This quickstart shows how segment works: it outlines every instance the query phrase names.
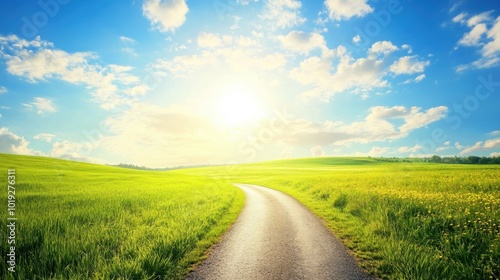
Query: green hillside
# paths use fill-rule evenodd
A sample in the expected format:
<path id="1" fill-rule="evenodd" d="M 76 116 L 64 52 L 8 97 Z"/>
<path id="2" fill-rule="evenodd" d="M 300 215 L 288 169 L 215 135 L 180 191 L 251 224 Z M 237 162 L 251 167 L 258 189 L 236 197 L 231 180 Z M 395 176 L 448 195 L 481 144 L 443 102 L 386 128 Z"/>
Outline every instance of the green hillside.
<path id="1" fill-rule="evenodd" d="M 1 181 L 7 183 L 7 171 L 10 167 L 16 170 L 16 212 L 17 224 L 16 245 L 16 273 L 19 279 L 49 278 L 64 279 L 86 279 L 90 278 L 111 279 L 152 279 L 156 277 L 168 279 L 182 278 L 192 263 L 198 261 L 209 246 L 214 243 L 236 218 L 243 205 L 243 193 L 229 184 L 199 176 L 166 172 L 148 172 L 45 158 L 8 155 L 1 154 L 0 159 Z M 12 275 L 7 271 L 6 262 L 1 263 L 0 279 L 9 279 Z M 7 242 L 2 242 L 1 254 L 6 257 L 9 248 Z M 2 212 L 2 222 L 7 222 L 7 204 Z M 7 240 L 7 232 L 4 224 L 1 239 Z M 6 202 L 7 190 L 1 193 L 2 201 Z"/>

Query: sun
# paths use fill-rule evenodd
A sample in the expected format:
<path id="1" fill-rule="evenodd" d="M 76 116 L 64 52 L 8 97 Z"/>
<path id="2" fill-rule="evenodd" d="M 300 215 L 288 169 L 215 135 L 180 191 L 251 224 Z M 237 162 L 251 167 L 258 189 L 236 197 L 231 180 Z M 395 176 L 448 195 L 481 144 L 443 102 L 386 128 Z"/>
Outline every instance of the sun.
<path id="1" fill-rule="evenodd" d="M 231 127 L 247 125 L 257 121 L 263 117 L 263 108 L 261 104 L 257 99 L 255 93 L 247 87 L 237 83 L 233 84 L 229 84 L 222 88 L 219 99 L 216 114 L 218 123 L 227 127 Z"/>

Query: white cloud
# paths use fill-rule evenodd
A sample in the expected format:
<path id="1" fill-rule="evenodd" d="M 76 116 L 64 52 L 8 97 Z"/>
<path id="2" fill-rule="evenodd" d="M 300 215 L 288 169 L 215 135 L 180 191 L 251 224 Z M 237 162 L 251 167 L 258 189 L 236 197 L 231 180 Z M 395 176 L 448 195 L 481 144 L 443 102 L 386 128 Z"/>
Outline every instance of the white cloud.
<path id="1" fill-rule="evenodd" d="M 401 118 L 407 115 L 408 115 L 408 110 L 406 107 L 402 106 L 387 107 L 383 106 L 376 106 L 369 109 L 370 114 L 365 118 L 368 120 L 381 120 L 388 119 Z"/>
<path id="2" fill-rule="evenodd" d="M 494 152 L 490 154 L 490 157 L 500 157 L 500 152 Z"/>
<path id="3" fill-rule="evenodd" d="M 494 139 L 490 139 L 483 142 L 483 141 L 476 142 L 473 146 L 462 147 L 460 147 L 464 149 L 459 153 L 462 155 L 470 154 L 479 151 L 489 150 L 496 149 L 500 149 L 500 138 L 496 138 Z"/>
<path id="4" fill-rule="evenodd" d="M 124 53 L 127 54 L 134 56 L 138 56 L 137 52 L 136 51 L 133 47 L 130 47 L 130 45 L 135 43 L 135 40 L 131 38 L 125 36 L 121 36 L 119 37 L 126 47 L 124 47 L 120 50 Z"/>
<path id="5" fill-rule="evenodd" d="M 247 5 L 251 3 L 252 2 L 258 2 L 258 0 L 236 0 L 236 4 L 237 3 L 241 5 Z"/>
<path id="6" fill-rule="evenodd" d="M 404 56 L 390 66 L 390 70 L 396 74 L 411 74 L 424 72 L 426 66 L 430 65 L 430 61 L 418 61 L 416 56 Z"/>
<path id="7" fill-rule="evenodd" d="M 124 93 L 131 96 L 138 96 L 145 95 L 149 90 L 149 88 L 147 86 L 143 85 L 138 85 L 124 90 Z"/>
<path id="8" fill-rule="evenodd" d="M 481 69 L 493 67 L 500 64 L 500 15 L 495 20 L 491 16 L 491 12 L 484 12 L 480 14 L 471 16 L 464 13 L 459 14 L 458 16 L 454 17 L 452 21 L 464 25 L 469 29 L 457 43 L 458 46 L 471 47 L 476 48 L 480 56 L 477 60 L 467 64 L 456 66 L 456 72 L 462 72 L 471 69 Z"/>
<path id="9" fill-rule="evenodd" d="M 409 79 L 404 82 L 403 83 L 403 84 L 418 83 L 422 81 L 424 78 L 425 80 L 426 75 L 424 74 L 422 74 L 418 76 L 413 79 Z"/>
<path id="10" fill-rule="evenodd" d="M 496 136 L 500 135 L 500 130 L 495 130 L 497 131 L 493 131 L 488 134 L 492 136 Z"/>
<path id="11" fill-rule="evenodd" d="M 119 37 L 122 42 L 127 43 L 135 43 L 135 40 L 129 37 L 123 36 L 121 36 Z"/>
<path id="12" fill-rule="evenodd" d="M 122 52 L 126 54 L 129 54 L 133 56 L 138 56 L 138 55 L 135 49 L 133 48 L 127 47 L 125 47 L 121 49 Z"/>
<path id="13" fill-rule="evenodd" d="M 425 74 L 422 74 L 420 75 L 415 78 L 415 82 L 417 82 L 417 83 L 422 81 L 426 76 Z"/>
<path id="14" fill-rule="evenodd" d="M 374 43 L 370 49 L 369 48 L 369 52 L 376 54 L 382 54 L 386 55 L 399 49 L 398 48 L 398 47 L 392 44 L 392 42 L 388 41 L 381 41 Z"/>
<path id="15" fill-rule="evenodd" d="M 487 31 L 487 38 L 491 40 L 485 45 L 484 46 L 482 51 L 484 56 L 490 56 L 497 55 L 500 50 L 500 15 L 495 21 L 493 27 Z"/>
<path id="16" fill-rule="evenodd" d="M 57 110 L 55 106 L 52 101 L 52 100 L 46 98 L 40 97 L 35 97 L 33 101 L 29 103 L 25 103 L 22 105 L 29 109 L 35 109 L 37 112 L 37 114 L 41 115 L 45 113 L 50 113 L 57 112 Z"/>
<path id="17" fill-rule="evenodd" d="M 44 141 L 50 143 L 55 136 L 56 138 L 56 135 L 48 133 L 41 133 L 34 136 L 34 139 Z"/>
<path id="18" fill-rule="evenodd" d="M 120 92 L 127 88 L 136 86 L 140 84 L 139 78 L 129 73 L 132 68 L 118 65 L 111 65 L 103 66 L 91 63 L 92 60 L 97 58 L 95 54 L 88 52 L 84 52 L 68 53 L 62 50 L 54 49 L 52 43 L 42 41 L 38 38 L 32 41 L 28 41 L 21 39 L 14 35 L 4 37 L 0 36 L 0 56 L 6 60 L 7 70 L 10 74 L 22 77 L 32 83 L 54 79 L 65 81 L 77 85 L 83 85 L 89 90 L 95 101 L 99 102 L 103 108 L 113 108 L 125 103 L 124 97 L 120 96 Z"/>
<path id="19" fill-rule="evenodd" d="M 405 146 L 398 148 L 397 152 L 398 151 L 400 153 L 415 153 L 419 151 L 422 147 L 422 146 L 418 145 L 418 144 L 412 147 Z"/>
<path id="20" fill-rule="evenodd" d="M 281 68 L 286 64 L 286 59 L 282 53 L 265 53 L 257 48 L 252 48 L 252 43 L 247 47 L 241 46 L 250 42 L 242 37 L 236 38 L 229 36 L 221 41 L 226 41 L 233 46 L 209 49 L 199 54 L 180 55 L 168 60 L 160 59 L 149 66 L 159 75 L 166 75 L 176 77 L 185 77 L 197 71 L 200 71 L 206 68 L 217 69 L 224 67 L 228 68 L 228 71 L 253 71 L 257 70 L 266 71 L 273 71 Z M 236 42 L 236 45 L 231 43 Z"/>
<path id="21" fill-rule="evenodd" d="M 3 94 L 8 92 L 7 88 L 3 86 L 0 86 L 0 94 Z"/>
<path id="22" fill-rule="evenodd" d="M 374 88 L 387 87 L 389 83 L 382 78 L 386 75 L 383 60 L 370 55 L 366 58 L 354 59 L 347 51 L 345 47 L 341 46 L 332 51 L 335 58 L 330 58 L 330 56 L 318 57 L 314 56 L 307 58 L 291 71 L 290 76 L 303 84 L 312 86 L 312 88 L 305 92 L 303 96 L 317 98 L 327 102 L 332 95 L 349 90 L 354 93 L 364 93 Z M 338 64 L 334 66 L 334 59 L 338 59 Z"/>
<path id="23" fill-rule="evenodd" d="M 439 152 L 447 150 L 453 148 L 450 146 L 441 146 L 443 147 L 438 147 L 436 150 L 436 152 Z"/>
<path id="24" fill-rule="evenodd" d="M 157 29 L 162 32 L 169 32 L 173 31 L 183 25 L 186 20 L 186 15 L 189 10 L 185 0 L 145 0 L 143 6 L 143 12 L 144 16 L 150 20 L 152 25 Z"/>
<path id="25" fill-rule="evenodd" d="M 488 30 L 486 24 L 477 24 L 479 25 L 475 25 L 469 33 L 464 34 L 463 38 L 459 41 L 460 46 L 461 45 L 468 46 L 479 46 L 483 35 L 486 34 L 487 30 Z"/>
<path id="26" fill-rule="evenodd" d="M 204 48 L 210 48 L 219 47 L 223 45 L 222 41 L 217 35 L 210 33 L 203 32 L 198 35 L 197 42 L 199 47 Z"/>
<path id="27" fill-rule="evenodd" d="M 453 22 L 456 23 L 464 23 L 466 22 L 465 18 L 466 20 L 467 14 L 463 12 L 459 14 L 452 19 Z"/>
<path id="28" fill-rule="evenodd" d="M 367 154 L 372 157 L 380 157 L 384 155 L 390 148 L 386 147 L 373 147 Z"/>
<path id="29" fill-rule="evenodd" d="M 31 155 L 36 153 L 28 148 L 29 142 L 24 139 L 24 138 L 17 135 L 9 131 L 8 127 L 2 127 L 0 130 L 0 152 L 5 153 L 18 154 Z"/>
<path id="30" fill-rule="evenodd" d="M 408 132 L 427 125 L 436 121 L 444 118 L 448 112 L 448 108 L 444 106 L 439 106 L 437 107 L 431 108 L 424 112 L 420 112 L 420 108 L 416 107 L 411 107 L 408 113 L 404 118 L 405 124 L 400 127 L 401 132 Z"/>
<path id="31" fill-rule="evenodd" d="M 387 40 L 374 43 L 368 51 L 366 57 L 355 58 L 348 52 L 347 48 L 342 45 L 332 50 L 328 49 L 328 55 L 324 55 L 324 50 L 321 57 L 317 56 L 311 56 L 306 58 L 290 71 L 290 77 L 305 85 L 310 86 L 302 95 L 308 98 L 317 98 L 323 101 L 329 101 L 332 95 L 348 91 L 355 94 L 360 94 L 362 98 L 366 98 L 372 90 L 379 88 L 389 87 L 390 85 L 386 78 L 392 76 L 391 72 L 399 74 L 406 74 L 419 73 L 423 72 L 430 63 L 429 61 L 419 61 L 416 56 L 407 56 L 399 58 L 388 54 L 399 49 Z M 418 82 L 426 77 L 421 75 L 411 82 Z M 381 56 L 375 54 L 386 54 Z"/>
<path id="32" fill-rule="evenodd" d="M 412 48 L 411 46 L 407 44 L 404 44 L 400 47 L 404 50 L 407 50 L 408 54 L 412 54 L 413 52 Z"/>
<path id="33" fill-rule="evenodd" d="M 372 12 L 373 12 L 373 8 L 367 4 L 367 0 L 326 0 L 325 5 L 327 8 L 329 14 L 329 18 L 336 20 L 349 19 L 353 17 L 361 17 Z"/>
<path id="34" fill-rule="evenodd" d="M 483 12 L 483 13 L 470 17 L 466 22 L 467 26 L 472 27 L 482 23 L 491 21 L 492 19 L 490 15 L 491 15 L 491 12 Z"/>
<path id="35" fill-rule="evenodd" d="M 291 120 L 285 131 L 277 137 L 282 142 L 288 145 L 294 146 L 301 145 L 309 146 L 344 145 L 355 143 L 370 143 L 382 141 L 382 142 L 399 139 L 406 137 L 413 131 L 444 118 L 447 108 L 442 106 L 433 108 L 423 111 L 419 108 L 415 107 L 407 108 L 403 106 L 386 107 L 380 106 L 370 108 L 369 112 L 364 121 L 355 122 L 348 124 L 342 122 L 328 121 L 321 123 L 317 123 L 302 119 Z M 402 120 L 403 124 L 397 125 Z"/>
<path id="36" fill-rule="evenodd" d="M 361 39 L 360 35 L 357 35 L 352 38 L 352 42 L 355 43 L 355 44 L 360 42 L 361 40 Z"/>
<path id="37" fill-rule="evenodd" d="M 321 34 L 315 33 L 305 33 L 301 31 L 292 31 L 285 36 L 278 36 L 278 40 L 281 42 L 282 46 L 286 49 L 305 54 L 307 54 L 311 51 L 318 48 L 321 49 L 326 49 L 326 43 L 324 38 Z"/>
<path id="38" fill-rule="evenodd" d="M 296 0 L 267 0 L 265 4 L 264 11 L 260 17 L 268 21 L 269 27 L 274 30 L 278 29 L 289 28 L 299 25 L 306 22 L 306 18 L 302 17 L 300 13 L 300 9 L 302 5 L 300 1 Z"/>

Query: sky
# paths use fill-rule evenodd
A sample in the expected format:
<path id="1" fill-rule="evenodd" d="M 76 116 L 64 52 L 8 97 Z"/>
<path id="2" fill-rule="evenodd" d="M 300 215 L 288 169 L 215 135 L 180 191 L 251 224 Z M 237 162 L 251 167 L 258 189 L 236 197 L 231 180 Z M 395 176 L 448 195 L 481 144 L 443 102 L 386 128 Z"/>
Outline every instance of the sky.
<path id="1" fill-rule="evenodd" d="M 156 168 L 191 165 L 239 163 L 278 159 L 317 156 L 426 157 L 433 155 L 446 156 L 500 156 L 500 0 L 481 1 L 345 0 L 310 1 L 288 0 L 163 0 L 87 1 L 53 0 L 29 1 L 5 0 L 0 11 L 0 153 L 36 155 L 107 164 L 125 163 Z"/>

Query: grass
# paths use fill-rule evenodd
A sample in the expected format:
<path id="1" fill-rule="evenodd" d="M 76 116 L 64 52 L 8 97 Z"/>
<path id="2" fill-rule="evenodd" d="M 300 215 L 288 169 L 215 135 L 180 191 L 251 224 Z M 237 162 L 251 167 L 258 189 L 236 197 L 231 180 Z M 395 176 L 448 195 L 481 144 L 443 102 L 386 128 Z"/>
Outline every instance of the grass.
<path id="1" fill-rule="evenodd" d="M 181 279 L 236 218 L 243 205 L 243 194 L 229 182 L 258 184 L 280 190 L 296 198 L 324 220 L 326 225 L 338 236 L 370 273 L 384 279 L 500 279 L 500 165 L 450 165 L 414 162 L 385 162 L 367 158 L 322 158 L 291 160 L 242 165 L 188 169 L 165 172 L 140 171 L 35 157 L 0 155 L 0 180 L 6 182 L 7 168 L 16 168 L 18 233 L 17 234 L 18 279 L 88 279 Z M 2 263 L 0 278 L 9 280 L 6 265 Z M 0 254 L 7 255 L 7 242 L 2 242 Z M 6 230 L 4 225 L 0 239 L 6 240 Z M 6 221 L 6 211 L 2 211 L 2 222 Z M 0 195 L 6 203 L 6 190 Z"/>
<path id="2" fill-rule="evenodd" d="M 324 220 L 328 227 L 340 238 L 359 260 L 360 264 L 373 274 L 383 279 L 500 279 L 500 165 L 449 165 L 426 163 L 400 163 L 384 162 L 366 158 L 317 158 L 244 165 L 233 167 L 220 167 L 183 171 L 192 174 L 202 174 L 219 178 L 224 177 L 234 182 L 258 184 L 280 190 L 296 198 Z"/>
<path id="3" fill-rule="evenodd" d="M 242 192 L 227 183 L 201 176 L 171 172 L 149 172 L 94 165 L 36 157 L 0 155 L 0 180 L 6 184 L 7 168 L 15 168 L 17 179 L 16 189 L 17 227 L 16 245 L 17 265 L 16 279 L 181 279 L 187 272 L 192 264 L 200 260 L 209 246 L 213 244 L 236 218 L 245 202 Z M 6 224 L 2 225 L 0 253 L 3 257 L 8 254 Z M 14 276 L 8 272 L 6 262 L 1 263 L 0 279 L 10 279 Z M 7 188 L 0 194 L 5 208 L 2 212 L 2 222 L 6 223 L 7 193 Z"/>

